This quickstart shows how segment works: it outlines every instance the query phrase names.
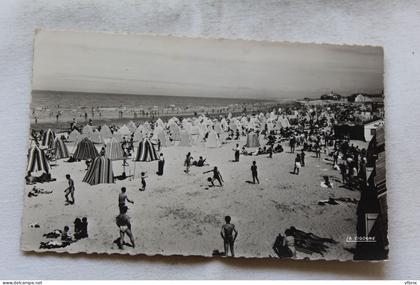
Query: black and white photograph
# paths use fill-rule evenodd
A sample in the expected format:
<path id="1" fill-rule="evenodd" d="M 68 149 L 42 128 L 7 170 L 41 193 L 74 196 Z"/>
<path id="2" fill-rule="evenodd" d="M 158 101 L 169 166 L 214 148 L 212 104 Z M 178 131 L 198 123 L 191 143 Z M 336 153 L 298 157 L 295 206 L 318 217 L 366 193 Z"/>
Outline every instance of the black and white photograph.
<path id="1" fill-rule="evenodd" d="M 382 47 L 206 38 L 194 38 L 144 34 L 37 30 L 34 36 L 32 95 L 27 146 L 27 161 L 21 243 L 21 250 L 35 252 L 91 253 L 263 258 L 317 260 L 387 260 L 389 247 L 385 158 L 384 55 Z"/>

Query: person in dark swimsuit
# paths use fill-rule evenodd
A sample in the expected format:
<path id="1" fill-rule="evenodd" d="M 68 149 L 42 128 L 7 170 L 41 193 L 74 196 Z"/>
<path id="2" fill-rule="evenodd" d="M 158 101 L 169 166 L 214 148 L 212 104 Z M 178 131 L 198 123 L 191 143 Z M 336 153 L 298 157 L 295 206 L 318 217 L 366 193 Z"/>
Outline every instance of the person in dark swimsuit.
<path id="1" fill-rule="evenodd" d="M 235 256 L 234 251 L 234 243 L 238 235 L 238 231 L 236 230 L 235 225 L 230 223 L 231 221 L 231 217 L 226 215 L 225 220 L 226 224 L 223 225 L 221 229 L 221 236 L 224 242 L 224 248 L 226 257 L 228 254 L 229 248 L 230 250 L 231 256 L 233 257 Z"/>
<path id="2" fill-rule="evenodd" d="M 212 186 L 216 186 L 214 184 L 215 179 L 216 180 L 219 182 L 220 186 L 223 186 L 222 181 L 223 183 L 223 179 L 217 167 L 213 167 L 215 168 L 212 170 L 207 171 L 203 173 L 203 174 L 211 172 L 213 172 L 213 178 L 208 182 L 211 182 Z"/>

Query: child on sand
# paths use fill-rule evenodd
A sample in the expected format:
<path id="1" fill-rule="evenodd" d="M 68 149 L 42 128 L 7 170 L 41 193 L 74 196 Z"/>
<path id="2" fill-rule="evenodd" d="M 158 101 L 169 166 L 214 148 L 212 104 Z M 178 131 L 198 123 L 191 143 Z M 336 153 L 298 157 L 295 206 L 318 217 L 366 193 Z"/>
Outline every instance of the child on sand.
<path id="1" fill-rule="evenodd" d="M 254 185 L 257 180 L 258 185 L 259 183 L 259 181 L 256 162 L 257 161 L 253 161 L 251 168 L 252 177 L 253 181 L 253 183 Z"/>
<path id="2" fill-rule="evenodd" d="M 294 174 L 299 175 L 299 173 L 301 166 L 301 159 L 300 154 L 297 154 L 295 160 L 294 168 L 293 173 Z"/>
<path id="3" fill-rule="evenodd" d="M 221 229 L 221 236 L 224 242 L 224 248 L 226 257 L 228 254 L 229 249 L 230 249 L 231 255 L 233 258 L 235 256 L 234 251 L 234 243 L 238 235 L 238 231 L 236 230 L 235 225 L 230 223 L 231 221 L 231 217 L 226 215 L 225 220 L 226 224 L 223 225 Z"/>
<path id="4" fill-rule="evenodd" d="M 64 191 L 65 193 L 66 205 L 70 204 L 74 204 L 75 200 L 74 199 L 74 190 L 75 192 L 74 182 L 69 174 L 66 174 L 66 178 L 68 182 L 69 187 L 67 187 Z M 71 200 L 68 199 L 68 197 L 70 194 Z"/>
<path id="5" fill-rule="evenodd" d="M 217 167 L 213 167 L 215 168 L 212 170 L 210 170 L 202 173 L 205 174 L 211 172 L 213 172 L 213 176 L 210 181 L 212 186 L 216 186 L 214 184 L 215 179 L 216 180 L 219 182 L 220 186 L 223 186 L 222 181 L 223 183 L 223 179 Z"/>
<path id="6" fill-rule="evenodd" d="M 138 189 L 141 191 L 145 191 L 146 189 L 146 183 L 145 178 L 149 177 L 146 174 L 146 172 L 141 172 L 141 179 L 142 187 Z"/>
<path id="7" fill-rule="evenodd" d="M 240 153 L 240 149 L 239 144 L 236 144 L 236 147 L 232 150 L 234 150 L 234 162 L 239 162 Z"/>

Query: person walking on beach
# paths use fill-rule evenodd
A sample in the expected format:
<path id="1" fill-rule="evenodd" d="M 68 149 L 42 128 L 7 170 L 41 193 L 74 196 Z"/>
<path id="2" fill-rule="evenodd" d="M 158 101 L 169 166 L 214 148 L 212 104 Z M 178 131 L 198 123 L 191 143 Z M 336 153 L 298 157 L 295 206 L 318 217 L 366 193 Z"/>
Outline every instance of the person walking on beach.
<path id="1" fill-rule="evenodd" d="M 205 174 L 211 172 L 213 172 L 213 176 L 209 182 L 211 182 L 212 186 L 215 186 L 214 183 L 215 180 L 217 180 L 222 188 L 223 184 L 221 183 L 224 182 L 222 177 L 221 174 L 216 166 L 212 169 L 214 170 L 210 170 L 202 173 Z"/>
<path id="2" fill-rule="evenodd" d="M 294 166 L 293 174 L 299 175 L 299 173 L 301 166 L 301 157 L 299 153 L 296 156 Z"/>
<path id="3" fill-rule="evenodd" d="M 156 173 L 158 176 L 162 176 L 163 174 L 164 167 L 165 161 L 163 154 L 164 153 L 160 153 L 159 159 L 158 162 L 158 172 Z"/>
<path id="4" fill-rule="evenodd" d="M 252 177 L 253 181 L 253 183 L 254 185 L 257 180 L 258 185 L 259 183 L 259 181 L 256 162 L 257 161 L 253 161 L 251 168 Z"/>
<path id="5" fill-rule="evenodd" d="M 141 181 L 142 187 L 138 189 L 141 191 L 145 191 L 146 189 L 146 182 L 145 178 L 149 177 L 146 174 L 146 172 L 141 172 Z"/>
<path id="6" fill-rule="evenodd" d="M 240 149 L 239 144 L 236 144 L 236 147 L 232 150 L 234 150 L 234 162 L 239 162 L 240 153 Z"/>
<path id="7" fill-rule="evenodd" d="M 191 164 L 193 157 L 192 157 L 190 152 L 188 152 L 186 156 L 186 158 L 184 162 L 184 166 L 187 168 L 183 171 L 188 174 L 189 172 L 189 170 L 191 166 Z"/>
<path id="8" fill-rule="evenodd" d="M 231 217 L 229 216 L 225 216 L 225 220 L 226 224 L 223 225 L 220 233 L 224 243 L 225 256 L 227 256 L 230 249 L 231 256 L 233 257 L 235 256 L 234 251 L 234 243 L 238 235 L 238 231 L 236 230 L 235 225 L 231 223 Z"/>
<path id="9" fill-rule="evenodd" d="M 69 187 L 67 187 L 64 191 L 65 193 L 66 205 L 70 204 L 74 204 L 75 200 L 74 199 L 74 190 L 75 192 L 74 182 L 70 175 L 68 174 L 66 174 L 66 178 L 68 182 Z M 70 201 L 68 197 L 68 196 L 70 195 L 71 199 Z"/>
<path id="10" fill-rule="evenodd" d="M 131 227 L 130 217 L 127 214 L 127 210 L 129 209 L 125 206 L 121 209 L 121 213 L 116 217 L 116 224 L 119 228 L 120 236 L 118 244 L 119 248 L 122 249 L 124 248 L 124 239 L 126 233 L 131 242 L 131 245 L 134 249 L 135 245 L 134 238 L 132 234 Z"/>
<path id="11" fill-rule="evenodd" d="M 122 213 L 123 208 L 126 207 L 125 201 L 126 203 L 126 201 L 132 204 L 134 204 L 134 202 L 128 198 L 126 191 L 126 187 L 122 187 L 118 197 L 118 200 L 120 213 Z"/>

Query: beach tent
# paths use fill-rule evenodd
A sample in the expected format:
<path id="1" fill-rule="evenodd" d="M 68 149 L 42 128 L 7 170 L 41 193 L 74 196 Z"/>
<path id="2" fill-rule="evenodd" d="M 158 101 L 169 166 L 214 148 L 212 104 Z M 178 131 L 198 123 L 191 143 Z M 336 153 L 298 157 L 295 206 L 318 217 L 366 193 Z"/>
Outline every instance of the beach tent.
<path id="1" fill-rule="evenodd" d="M 112 133 L 110 129 L 107 125 L 104 125 L 101 127 L 100 134 L 103 140 L 104 139 L 108 139 L 113 137 Z"/>
<path id="2" fill-rule="evenodd" d="M 37 146 L 32 146 L 29 151 L 28 156 L 28 161 L 27 172 L 41 171 L 44 173 L 49 173 L 50 169 L 49 163 L 46 157 L 44 150 L 41 149 Z"/>
<path id="3" fill-rule="evenodd" d="M 93 143 L 87 138 L 84 138 L 79 142 L 73 155 L 74 160 L 82 160 L 93 159 L 100 155 L 99 154 Z"/>
<path id="4" fill-rule="evenodd" d="M 216 131 L 212 130 L 211 130 L 208 135 L 206 142 L 206 147 L 211 148 L 219 147 L 220 145 L 220 143 L 218 135 Z"/>
<path id="5" fill-rule="evenodd" d="M 257 134 L 254 132 L 252 131 L 247 134 L 247 138 L 246 147 L 259 147 L 260 145 L 259 138 Z"/>
<path id="6" fill-rule="evenodd" d="M 106 183 L 114 183 L 114 179 L 112 167 L 111 160 L 105 157 L 101 156 L 100 157 L 96 157 L 89 167 L 89 168 L 84 178 L 83 177 L 83 182 L 85 182 L 91 185 L 94 185 Z"/>
<path id="7" fill-rule="evenodd" d="M 114 133 L 112 138 L 115 138 L 118 142 L 122 142 L 123 140 L 123 136 L 120 134 L 116 132 L 117 133 Z"/>
<path id="8" fill-rule="evenodd" d="M 120 160 L 124 159 L 124 153 L 122 148 L 122 144 L 114 138 L 112 138 L 107 144 L 106 142 L 105 151 L 105 157 L 110 159 L 111 160 Z"/>
<path id="9" fill-rule="evenodd" d="M 57 159 L 68 158 L 69 156 L 69 154 L 68 149 L 66 145 L 62 140 L 61 138 L 57 136 L 54 140 L 53 145 L 53 154 L 56 160 Z"/>
<path id="10" fill-rule="evenodd" d="M 143 133 L 143 131 L 138 128 L 135 132 L 134 135 L 133 140 L 136 141 L 142 141 L 145 136 Z"/>
<path id="11" fill-rule="evenodd" d="M 179 141 L 180 139 L 180 130 L 179 126 L 175 123 L 174 123 L 170 125 L 169 124 L 170 134 L 173 141 Z"/>
<path id="12" fill-rule="evenodd" d="M 131 135 L 131 133 L 129 129 L 126 125 L 124 125 L 119 129 L 118 129 L 117 133 L 122 136 L 124 137 L 125 136 Z"/>
<path id="13" fill-rule="evenodd" d="M 80 140 L 81 135 L 75 128 L 69 135 L 67 139 L 70 142 L 75 142 Z"/>
<path id="14" fill-rule="evenodd" d="M 100 132 L 96 130 L 94 130 L 90 138 L 91 141 L 96 144 L 100 144 L 104 143 L 104 141 L 101 135 L 100 136 Z"/>
<path id="15" fill-rule="evenodd" d="M 191 134 L 186 130 L 181 130 L 180 133 L 180 139 L 179 146 L 191 146 Z"/>
<path id="16" fill-rule="evenodd" d="M 43 134 L 42 139 L 41 145 L 44 147 L 51 148 L 53 146 L 54 140 L 56 136 L 54 132 L 50 129 L 49 129 Z"/>
<path id="17" fill-rule="evenodd" d="M 136 132 L 134 131 L 138 128 L 137 127 L 133 121 L 130 121 L 127 125 L 127 126 L 131 133 Z"/>
<path id="18" fill-rule="evenodd" d="M 170 142 L 165 132 L 161 127 L 156 127 L 158 128 L 155 128 L 153 137 L 156 139 L 159 139 L 161 144 L 161 147 L 166 147 Z"/>
<path id="19" fill-rule="evenodd" d="M 93 132 L 93 130 L 92 126 L 88 125 L 87 124 L 84 128 L 83 126 L 82 133 L 83 134 L 90 138 Z"/>
<path id="20" fill-rule="evenodd" d="M 156 150 L 155 150 L 154 146 L 149 139 L 145 138 L 139 144 L 134 161 L 140 161 L 147 162 L 151 161 L 158 160 L 158 158 Z"/>

